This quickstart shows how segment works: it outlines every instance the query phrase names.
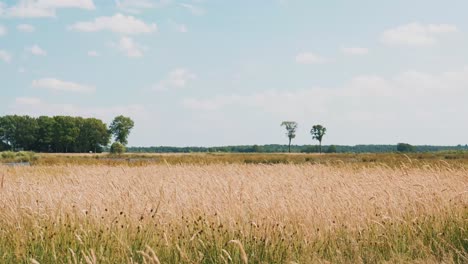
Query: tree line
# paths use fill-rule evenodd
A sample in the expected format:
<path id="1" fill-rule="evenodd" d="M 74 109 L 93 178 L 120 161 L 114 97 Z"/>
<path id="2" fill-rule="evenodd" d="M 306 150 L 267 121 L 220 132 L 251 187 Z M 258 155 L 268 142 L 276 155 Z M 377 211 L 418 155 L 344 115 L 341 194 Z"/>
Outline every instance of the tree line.
<path id="1" fill-rule="evenodd" d="M 268 144 L 266 145 L 238 145 L 234 146 L 192 147 L 157 146 L 145 147 L 127 147 L 127 152 L 138 153 L 221 153 L 281 153 L 288 152 L 289 147 L 288 145 L 274 144 Z M 419 153 L 445 151 L 464 151 L 468 150 L 468 145 L 448 146 L 433 146 L 429 145 L 419 146 L 412 146 L 411 150 L 402 149 L 402 146 L 396 145 L 322 145 L 322 152 L 329 153 L 381 153 L 404 152 L 417 152 Z M 313 145 L 291 145 L 290 147 L 292 153 L 319 153 L 319 146 Z"/>
<path id="2" fill-rule="evenodd" d="M 8 115 L 0 117 L 0 151 L 9 150 L 23 150 L 39 152 L 77 153 L 92 152 L 97 153 L 108 150 L 113 153 L 132 152 L 177 153 L 203 152 L 248 153 L 276 153 L 280 152 L 313 153 L 325 152 L 330 153 L 375 153 L 398 152 L 430 152 L 448 150 L 468 150 L 468 145 L 448 146 L 414 146 L 404 143 L 400 143 L 396 145 L 358 145 L 354 146 L 336 145 L 322 146 L 322 140 L 328 130 L 322 125 L 314 125 L 310 130 L 311 138 L 318 141 L 319 145 L 292 145 L 292 141 L 296 136 L 298 124 L 292 121 L 286 121 L 280 124 L 285 127 L 289 145 L 272 144 L 268 145 L 251 145 L 208 147 L 172 147 L 168 146 L 152 147 L 126 147 L 129 135 L 135 123 L 130 118 L 122 116 L 116 117 L 109 126 L 99 119 L 67 116 L 41 116 L 36 118 L 28 116 Z M 116 141 L 109 147 L 112 137 Z"/>
<path id="3" fill-rule="evenodd" d="M 92 152 L 98 153 L 103 151 L 109 144 L 113 136 L 117 144 L 127 145 L 127 139 L 134 124 L 129 117 L 119 116 L 114 119 L 109 127 L 101 120 L 94 118 L 89 118 L 66 116 L 55 116 L 51 117 L 47 116 L 33 117 L 27 115 L 23 116 L 15 115 L 0 116 L 0 150 L 23 150 L 41 152 L 75 153 Z"/>

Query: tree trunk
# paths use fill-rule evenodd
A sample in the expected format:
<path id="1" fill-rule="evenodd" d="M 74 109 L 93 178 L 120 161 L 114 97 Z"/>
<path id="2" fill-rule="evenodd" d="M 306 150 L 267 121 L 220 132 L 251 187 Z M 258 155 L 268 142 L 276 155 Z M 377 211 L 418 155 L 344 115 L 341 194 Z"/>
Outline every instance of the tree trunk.
<path id="1" fill-rule="evenodd" d="M 322 145 L 320 140 L 319 142 L 319 149 L 320 155 L 322 152 Z"/>
<path id="2" fill-rule="evenodd" d="M 288 144 L 289 149 L 289 153 L 291 153 L 291 138 L 289 138 L 289 146 Z"/>

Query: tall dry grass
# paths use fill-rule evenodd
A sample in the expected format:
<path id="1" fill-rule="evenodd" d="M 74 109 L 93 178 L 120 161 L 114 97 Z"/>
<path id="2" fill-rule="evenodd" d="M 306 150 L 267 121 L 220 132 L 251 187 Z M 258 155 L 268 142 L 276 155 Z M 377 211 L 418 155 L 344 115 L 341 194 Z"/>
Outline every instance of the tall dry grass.
<path id="1" fill-rule="evenodd" d="M 292 165 L 231 165 L 197 165 L 126 167 L 100 166 L 39 166 L 27 168 L 0 168 L 2 183 L 0 190 L 0 259 L 10 263 L 35 261 L 41 263 L 59 262 L 82 263 L 264 263 L 311 262 L 326 261 L 346 263 L 353 262 L 463 262 L 468 261 L 468 172 L 461 167 L 431 167 L 394 169 L 383 165 L 370 168 L 357 168 L 352 166 Z"/>
<path id="2" fill-rule="evenodd" d="M 188 164 L 197 165 L 224 164 L 303 164 L 329 165 L 338 166 L 344 163 L 348 164 L 352 164 L 357 167 L 381 166 L 384 165 L 394 168 L 399 168 L 404 164 L 408 164 L 412 167 L 421 167 L 425 166 L 440 167 L 446 167 L 447 164 L 453 168 L 458 167 L 468 169 L 468 152 L 436 152 L 434 153 L 410 153 L 406 154 L 394 153 L 363 153 L 359 154 L 351 153 L 320 154 L 290 153 L 179 153 L 181 154 L 173 153 L 164 154 L 154 153 L 127 153 L 122 155 L 94 154 L 44 154 L 46 153 L 37 154 L 32 161 L 35 165 L 47 166 L 48 165 L 82 165 L 131 166 L 165 165 L 169 164 L 174 165 Z"/>

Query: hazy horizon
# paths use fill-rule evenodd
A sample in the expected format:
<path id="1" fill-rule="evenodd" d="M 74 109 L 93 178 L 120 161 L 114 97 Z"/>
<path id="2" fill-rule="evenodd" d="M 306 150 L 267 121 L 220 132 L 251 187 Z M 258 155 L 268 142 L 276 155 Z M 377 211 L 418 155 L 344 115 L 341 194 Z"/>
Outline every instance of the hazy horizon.
<path id="1" fill-rule="evenodd" d="M 395 144 L 402 142 L 418 145 L 464 145 L 468 143 L 468 68 L 467 1 L 458 0 L 444 1 L 402 1 L 381 2 L 365 0 L 347 1 L 267 0 L 260 1 L 178 0 L 131 0 L 109 1 L 85 0 L 66 1 L 52 0 L 0 0 L 0 115 L 68 115 L 100 118 L 109 124 L 115 116 L 123 114 L 135 120 L 135 126 L 129 138 L 129 146 L 206 146 L 287 144 L 285 129 L 279 125 L 285 120 L 297 121 L 299 125 L 293 145 L 316 144 L 309 133 L 312 125 L 321 124 L 328 128 L 323 145 Z"/>

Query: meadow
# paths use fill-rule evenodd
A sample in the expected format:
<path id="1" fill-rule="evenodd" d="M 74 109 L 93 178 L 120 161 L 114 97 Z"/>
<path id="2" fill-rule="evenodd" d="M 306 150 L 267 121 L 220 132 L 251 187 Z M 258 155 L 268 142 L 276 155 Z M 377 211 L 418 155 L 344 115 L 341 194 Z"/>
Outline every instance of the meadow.
<path id="1" fill-rule="evenodd" d="M 393 154 L 326 154 L 250 154 L 131 155 L 111 157 L 106 155 L 38 155 L 30 158 L 31 167 L 0 166 L 0 262 L 5 263 L 468 263 L 468 164 L 466 154 L 440 153 L 407 155 Z"/>
<path id="2" fill-rule="evenodd" d="M 59 154 L 55 153 L 45 154 L 46 153 L 37 154 L 29 152 L 21 152 L 14 154 L 7 152 L 3 152 L 0 156 L 0 163 L 4 155 L 3 162 L 8 162 L 23 161 L 30 162 L 34 165 L 97 165 L 120 166 L 177 165 L 182 165 L 186 164 L 195 165 L 224 164 L 307 164 L 339 166 L 343 164 L 347 164 L 358 167 L 381 166 L 389 166 L 393 168 L 399 168 L 403 166 L 421 167 L 424 166 L 442 166 L 461 167 L 468 168 L 468 152 L 464 151 L 443 151 L 445 152 L 413 153 L 339 153 L 333 154 L 279 153 L 224 153 L 220 152 L 194 153 L 170 153 L 166 154 L 152 153 L 128 153 L 120 155 L 110 155 L 106 153 L 96 154 L 75 154 L 65 153 Z"/>

